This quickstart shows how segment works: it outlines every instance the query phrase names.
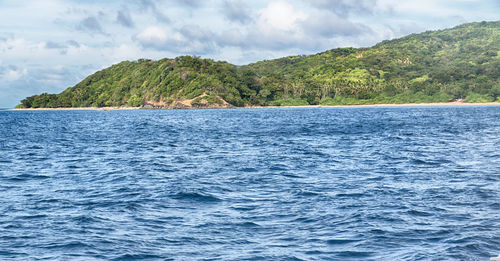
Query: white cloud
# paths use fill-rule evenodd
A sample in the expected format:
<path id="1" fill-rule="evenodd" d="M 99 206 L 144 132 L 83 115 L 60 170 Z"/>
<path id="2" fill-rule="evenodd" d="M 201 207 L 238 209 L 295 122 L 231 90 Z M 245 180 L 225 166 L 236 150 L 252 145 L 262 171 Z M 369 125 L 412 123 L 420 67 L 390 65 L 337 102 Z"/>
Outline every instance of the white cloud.
<path id="1" fill-rule="evenodd" d="M 246 28 L 241 29 L 235 28 L 224 31 L 218 35 L 219 38 L 218 43 L 222 46 L 240 47 L 245 48 L 247 52 L 252 49 L 261 51 L 270 50 L 276 53 L 286 50 L 288 54 L 309 53 L 312 51 L 321 51 L 335 47 L 339 37 L 358 38 L 360 35 L 373 33 L 369 27 L 362 24 L 353 22 L 345 18 L 341 17 L 330 11 L 317 9 L 311 10 L 307 13 L 297 7 L 282 1 L 271 2 L 260 10 L 259 10 L 257 19 Z"/>
<path id="2" fill-rule="evenodd" d="M 3 57 L 8 63 L 10 59 L 15 58 L 12 60 L 21 59 L 32 59 L 37 56 L 42 54 L 47 51 L 45 42 L 36 42 L 30 41 L 20 38 L 10 38 L 0 43 L 0 52 Z"/>
<path id="3" fill-rule="evenodd" d="M 259 29 L 264 30 L 273 30 L 292 31 L 298 28 L 298 23 L 307 19 L 307 15 L 304 11 L 296 10 L 291 4 L 284 2 L 280 1 L 278 2 L 271 2 L 266 8 L 262 9 L 259 13 L 259 17 L 257 22 Z"/>
<path id="4" fill-rule="evenodd" d="M 155 45 L 164 43 L 167 39 L 167 33 L 161 28 L 156 26 L 152 26 L 147 28 L 137 35 L 136 37 L 142 44 L 147 45 Z"/>
<path id="5" fill-rule="evenodd" d="M 308 37 L 301 28 L 302 23 L 310 17 L 304 12 L 297 9 L 292 5 L 283 1 L 276 1 L 270 3 L 258 11 L 258 15 L 255 20 L 246 27 L 238 29 L 234 28 L 229 30 L 224 31 L 218 35 L 218 43 L 223 46 L 228 46 L 244 48 L 246 53 L 252 49 L 261 51 L 266 50 L 277 50 L 288 49 L 304 44 L 304 47 L 309 48 L 311 43 L 315 43 L 308 41 Z"/>
<path id="6" fill-rule="evenodd" d="M 353 22 L 346 18 L 340 17 L 333 13 L 325 11 L 318 11 L 301 24 L 303 30 L 311 36 L 316 37 L 329 38 L 339 36 L 343 36 L 347 37 L 360 35 L 364 33 L 371 32 L 371 29 L 367 26 L 361 23 L 357 23 Z"/>
<path id="7" fill-rule="evenodd" d="M 3 73 L 2 78 L 3 80 L 8 81 L 16 81 L 20 79 L 28 74 L 28 70 L 26 68 L 22 69 L 14 68 L 16 69 L 8 69 Z"/>
<path id="8" fill-rule="evenodd" d="M 157 27 L 149 27 L 140 33 L 133 37 L 144 49 L 153 49 L 159 51 L 169 51 L 177 53 L 177 55 L 196 55 L 209 53 L 213 53 L 216 47 L 215 38 L 211 31 L 202 28 L 196 25 L 186 25 L 178 29 L 173 29 L 172 32 L 167 33 L 164 29 Z"/>
<path id="9" fill-rule="evenodd" d="M 117 63 L 126 60 L 136 60 L 142 57 L 143 57 L 144 53 L 142 51 L 138 46 L 130 44 L 122 44 L 119 46 L 114 48 L 111 52 L 112 59 L 112 63 Z"/>

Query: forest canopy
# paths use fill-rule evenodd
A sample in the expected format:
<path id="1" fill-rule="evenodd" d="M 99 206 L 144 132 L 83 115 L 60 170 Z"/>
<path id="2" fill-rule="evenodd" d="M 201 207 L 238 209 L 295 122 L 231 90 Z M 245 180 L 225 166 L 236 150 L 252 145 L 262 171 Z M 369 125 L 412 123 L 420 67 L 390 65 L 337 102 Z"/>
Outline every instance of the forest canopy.
<path id="1" fill-rule="evenodd" d="M 189 101 L 189 105 L 195 107 L 207 107 L 224 104 L 232 106 L 261 105 L 327 105 L 393 103 L 446 102 L 462 98 L 467 102 L 491 102 L 500 100 L 500 21 L 463 24 L 451 29 L 414 34 L 401 38 L 382 42 L 370 48 L 339 48 L 308 56 L 294 56 L 259 62 L 243 66 L 189 56 L 178 57 L 174 59 L 125 61 L 95 73 L 59 94 L 47 94 L 35 95 L 22 100 L 18 108 L 99 107 L 122 106 L 137 107 L 151 105 L 163 107 L 175 107 L 182 101 Z"/>

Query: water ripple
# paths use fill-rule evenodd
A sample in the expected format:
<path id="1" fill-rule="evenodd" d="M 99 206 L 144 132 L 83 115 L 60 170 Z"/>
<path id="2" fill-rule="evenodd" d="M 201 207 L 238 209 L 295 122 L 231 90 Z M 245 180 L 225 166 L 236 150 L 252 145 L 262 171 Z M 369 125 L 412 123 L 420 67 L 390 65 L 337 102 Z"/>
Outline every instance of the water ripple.
<path id="1" fill-rule="evenodd" d="M 500 107 L 397 108 L 344 108 L 114 111 L 0 111 L 0 260 L 486 260 L 500 254 Z"/>

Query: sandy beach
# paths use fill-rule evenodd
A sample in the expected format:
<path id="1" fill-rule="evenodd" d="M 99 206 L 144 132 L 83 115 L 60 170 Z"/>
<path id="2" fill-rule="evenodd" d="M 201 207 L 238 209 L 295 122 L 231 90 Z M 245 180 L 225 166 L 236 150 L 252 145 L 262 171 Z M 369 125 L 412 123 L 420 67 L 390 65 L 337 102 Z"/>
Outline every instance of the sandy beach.
<path id="1" fill-rule="evenodd" d="M 445 103 L 415 103 L 393 104 L 378 104 L 344 105 L 317 105 L 295 106 L 251 106 L 246 108 L 334 108 L 357 107 L 426 107 L 455 106 L 500 106 L 500 102 L 480 103 L 475 103 L 453 102 L 449 102 Z"/>
<path id="2" fill-rule="evenodd" d="M 76 107 L 74 108 L 20 108 L 6 109 L 9 111 L 59 111 L 72 110 L 76 111 L 81 110 L 98 110 L 102 111 L 117 110 L 134 110 L 143 109 L 139 107 Z"/>
<path id="3" fill-rule="evenodd" d="M 256 106 L 234 107 L 229 107 L 234 109 L 255 108 L 322 108 L 341 108 L 354 107 L 352 108 L 361 107 L 426 107 L 455 106 L 500 106 L 500 102 L 480 103 L 449 102 L 445 103 L 416 103 L 394 104 L 377 104 L 355 105 L 310 105 L 288 106 Z M 74 111 L 83 110 L 98 110 L 102 111 L 117 110 L 133 110 L 146 109 L 141 107 L 80 107 L 76 108 L 21 108 L 7 109 L 10 111 L 47 111 L 76 110 Z M 188 108 L 191 109 L 201 109 L 199 108 Z M 173 109 L 171 108 L 161 108 L 164 109 Z"/>

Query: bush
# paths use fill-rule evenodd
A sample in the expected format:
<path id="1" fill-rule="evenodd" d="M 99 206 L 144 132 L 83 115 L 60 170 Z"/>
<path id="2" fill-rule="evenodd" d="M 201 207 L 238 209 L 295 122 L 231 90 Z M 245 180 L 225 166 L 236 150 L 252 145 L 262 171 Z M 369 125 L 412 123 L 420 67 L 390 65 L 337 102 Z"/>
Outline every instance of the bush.
<path id="1" fill-rule="evenodd" d="M 465 100 L 465 102 L 472 103 L 481 103 L 494 102 L 495 100 L 492 96 L 484 94 L 471 93 Z"/>
<path id="2" fill-rule="evenodd" d="M 139 107 L 143 105 L 144 103 L 142 99 L 140 98 L 135 94 L 129 98 L 129 99 L 127 103 L 128 106 L 133 107 Z"/>

